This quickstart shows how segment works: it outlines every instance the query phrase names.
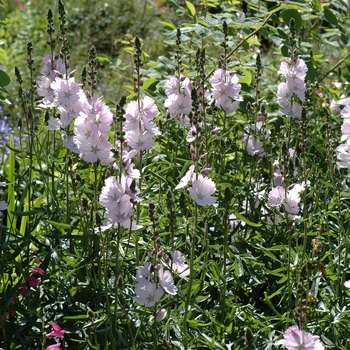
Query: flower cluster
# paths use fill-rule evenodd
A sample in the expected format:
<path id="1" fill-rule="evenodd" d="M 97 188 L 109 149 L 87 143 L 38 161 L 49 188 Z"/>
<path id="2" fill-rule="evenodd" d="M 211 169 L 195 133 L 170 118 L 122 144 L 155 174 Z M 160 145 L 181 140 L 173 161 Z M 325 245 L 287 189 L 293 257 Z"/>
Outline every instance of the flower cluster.
<path id="1" fill-rule="evenodd" d="M 41 280 L 37 277 L 34 275 L 39 275 L 43 276 L 45 275 L 45 271 L 39 267 L 34 266 L 31 268 L 32 274 L 28 276 L 27 275 L 26 281 L 21 283 L 20 285 L 19 292 L 25 297 L 29 297 L 32 293 L 33 289 L 35 292 L 38 288 L 38 287 L 41 282 Z"/>
<path id="2" fill-rule="evenodd" d="M 281 63 L 278 73 L 282 75 L 286 80 L 278 85 L 277 98 L 278 102 L 282 108 L 282 113 L 289 117 L 294 117 L 300 119 L 301 116 L 302 106 L 300 102 L 305 102 L 305 96 L 306 86 L 304 81 L 308 70 L 306 64 L 304 60 L 297 57 L 294 61 L 288 60 Z"/>
<path id="3" fill-rule="evenodd" d="M 241 84 L 238 83 L 238 78 L 235 72 L 228 72 L 227 70 L 220 68 L 215 71 L 213 76 L 209 80 L 213 88 L 212 92 L 215 103 L 217 107 L 224 110 L 228 114 L 238 109 L 239 106 L 238 101 L 242 100 L 239 94 L 241 89 Z"/>
<path id="4" fill-rule="evenodd" d="M 321 342 L 318 336 L 313 335 L 303 330 L 300 330 L 298 326 L 290 326 L 284 333 L 284 346 L 289 350 L 305 349 L 310 350 L 324 350 L 324 347 Z"/>
<path id="5" fill-rule="evenodd" d="M 341 139 L 344 143 L 337 147 L 337 157 L 338 161 L 337 164 L 339 168 L 345 168 L 350 169 L 350 105 L 347 105 L 342 109 L 341 114 L 343 119 L 343 123 L 341 129 L 342 135 Z"/>
<path id="6" fill-rule="evenodd" d="M 52 325 L 53 330 L 49 333 L 45 335 L 45 338 L 53 337 L 61 339 L 64 339 L 66 331 L 66 330 L 61 329 L 61 327 L 57 324 L 53 322 L 50 322 L 51 327 Z M 46 350 L 60 350 L 61 346 L 61 343 L 57 343 L 47 347 Z"/>
<path id="7" fill-rule="evenodd" d="M 174 189 L 179 189 L 187 186 L 190 181 L 192 186 L 188 188 L 191 197 L 198 205 L 202 206 L 206 206 L 214 204 L 216 200 L 212 195 L 216 192 L 216 186 L 213 180 L 201 174 L 198 174 L 195 172 L 194 165 L 191 165 L 189 169 L 185 175 L 181 179 L 179 183 Z"/>
<path id="8" fill-rule="evenodd" d="M 113 118 L 113 116 L 109 108 L 102 100 L 102 98 L 94 98 L 89 96 L 81 105 L 81 109 L 78 117 L 76 118 L 74 131 L 75 135 L 73 139 L 75 145 L 79 151 L 81 159 L 87 162 L 95 162 L 99 159 L 102 165 L 106 165 L 110 163 L 114 160 L 111 153 L 112 147 L 108 140 L 108 134 Z"/>
<path id="9" fill-rule="evenodd" d="M 139 227 L 132 222 L 132 216 L 134 212 L 134 204 L 140 200 L 137 194 L 140 191 L 133 184 L 133 189 L 132 191 L 133 176 L 123 174 L 118 178 L 112 176 L 105 179 L 105 184 L 100 194 L 99 201 L 105 208 L 107 212 L 107 221 L 104 226 L 107 228 L 114 223 L 120 223 L 123 227 L 134 230 Z M 138 177 L 139 172 L 134 171 L 134 177 Z"/>
<path id="10" fill-rule="evenodd" d="M 165 82 L 165 90 L 167 97 L 164 104 L 166 108 L 168 108 L 171 117 L 175 119 L 179 124 L 189 128 L 190 122 L 188 115 L 192 109 L 192 100 L 191 96 L 192 84 L 189 78 L 183 76 L 177 77 L 174 76 Z"/>
<path id="11" fill-rule="evenodd" d="M 283 206 L 287 213 L 293 218 L 299 213 L 300 192 L 304 191 L 306 185 L 310 185 L 303 183 L 301 184 L 295 184 L 290 186 L 288 190 L 281 186 L 277 186 L 272 188 L 268 196 L 268 202 L 269 206 L 279 208 Z"/>
<path id="12" fill-rule="evenodd" d="M 159 273 L 157 273 L 159 284 L 158 288 L 156 283 L 151 280 L 151 271 L 152 265 L 150 262 L 146 262 L 143 267 L 141 267 L 137 270 L 136 279 L 137 283 L 135 291 L 137 296 L 133 298 L 136 302 L 145 304 L 146 307 L 152 307 L 158 302 L 165 292 L 171 295 L 177 295 L 177 289 L 175 285 L 170 271 L 164 269 L 163 265 L 157 264 L 153 269 Z"/>
<path id="13" fill-rule="evenodd" d="M 154 144 L 154 136 L 161 134 L 160 131 L 153 121 L 159 112 L 157 107 L 153 99 L 147 96 L 146 97 L 137 101 L 131 101 L 127 106 L 125 110 L 123 128 L 126 134 L 125 135 L 127 145 L 133 150 L 132 156 L 138 154 L 142 150 L 150 150 Z"/>
<path id="14" fill-rule="evenodd" d="M 262 115 L 255 124 L 251 124 L 244 128 L 242 141 L 246 147 L 247 151 L 249 155 L 257 155 L 260 157 L 264 157 L 268 154 L 265 152 L 263 142 L 259 139 L 266 135 L 270 134 L 270 131 L 265 129 L 264 128 L 263 122 L 265 119 Z"/>
<path id="15" fill-rule="evenodd" d="M 109 142 L 107 134 L 110 128 L 112 122 L 113 116 L 109 108 L 102 100 L 102 98 L 93 98 L 88 92 L 84 93 L 82 85 L 77 83 L 74 78 L 75 71 L 71 72 L 68 78 L 64 78 L 66 75 L 66 67 L 58 54 L 52 59 L 51 55 L 48 55 L 43 59 L 44 67 L 41 71 L 42 76 L 39 77 L 38 88 L 38 94 L 43 98 L 39 105 L 44 108 L 57 108 L 59 114 L 58 118 L 51 117 L 48 122 L 48 130 L 62 130 L 63 142 L 68 149 L 79 154 L 81 159 L 89 163 L 100 161 L 102 165 L 106 165 L 110 163 L 114 160 L 111 154 L 112 146 Z M 74 129 L 75 137 L 67 136 L 63 130 L 69 127 L 75 119 Z"/>
<path id="16" fill-rule="evenodd" d="M 13 129 L 10 125 L 10 121 L 8 117 L 4 116 L 0 121 L 0 145 L 7 146 L 9 145 L 10 139 L 10 135 L 14 133 Z M 19 137 L 16 136 L 13 138 L 13 142 L 15 146 L 19 143 Z M 2 113 L 2 109 L 0 105 L 0 116 Z M 9 153 L 5 150 L 5 154 Z M 0 165 L 2 161 L 0 157 Z"/>

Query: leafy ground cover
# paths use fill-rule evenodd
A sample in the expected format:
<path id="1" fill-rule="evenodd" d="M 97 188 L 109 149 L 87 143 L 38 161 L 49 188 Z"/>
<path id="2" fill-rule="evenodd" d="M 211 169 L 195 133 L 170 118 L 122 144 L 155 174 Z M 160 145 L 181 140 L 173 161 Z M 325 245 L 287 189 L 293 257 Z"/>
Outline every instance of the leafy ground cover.
<path id="1" fill-rule="evenodd" d="M 349 3 L 340 0 L 329 3 L 318 1 L 199 1 L 117 2 L 60 1 L 2 2 L 1 33 L 3 41 L 0 51 L 3 66 L 0 71 L 1 100 L 0 141 L 0 219 L 0 306 L 1 348 L 10 349 L 350 349 L 349 314 L 350 283 L 349 258 L 349 194 L 348 185 L 350 121 L 349 78 Z"/>

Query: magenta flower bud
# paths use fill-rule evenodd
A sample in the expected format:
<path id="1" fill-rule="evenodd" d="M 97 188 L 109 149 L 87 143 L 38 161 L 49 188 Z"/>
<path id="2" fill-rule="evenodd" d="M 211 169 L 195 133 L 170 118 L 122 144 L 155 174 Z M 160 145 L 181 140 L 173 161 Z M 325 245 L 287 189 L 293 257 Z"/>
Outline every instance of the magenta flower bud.
<path id="1" fill-rule="evenodd" d="M 161 321 L 165 318 L 167 314 L 167 310 L 163 308 L 164 309 L 161 309 L 156 317 L 156 322 L 160 322 Z"/>
<path id="2" fill-rule="evenodd" d="M 92 98 L 92 97 L 91 93 L 87 90 L 85 93 L 85 94 L 88 99 Z"/>
<path id="3" fill-rule="evenodd" d="M 157 255 L 159 256 L 157 257 L 162 257 L 163 253 L 164 253 L 163 249 L 160 249 Z"/>
<path id="4" fill-rule="evenodd" d="M 56 76 L 57 77 L 62 79 L 63 78 L 63 74 L 60 72 L 56 70 L 54 70 L 54 72 Z"/>
<path id="5" fill-rule="evenodd" d="M 76 70 L 73 70 L 69 75 L 70 78 L 74 77 L 76 73 Z"/>
<path id="6" fill-rule="evenodd" d="M 319 98 L 323 98 L 323 93 L 318 90 L 315 90 L 315 93 Z"/>
<path id="7" fill-rule="evenodd" d="M 200 158 L 202 159 L 206 159 L 208 155 L 208 153 L 204 153 Z"/>
<path id="8" fill-rule="evenodd" d="M 211 132 L 213 134 L 217 134 L 221 132 L 221 128 L 219 127 L 214 128 Z"/>
<path id="9" fill-rule="evenodd" d="M 260 118 L 257 119 L 258 122 L 262 122 L 266 119 L 265 116 L 262 115 L 258 117 Z"/>
<path id="10" fill-rule="evenodd" d="M 162 265 L 161 264 L 157 264 L 155 267 L 155 270 L 158 271 L 160 270 Z"/>
<path id="11" fill-rule="evenodd" d="M 209 173 L 211 170 L 211 168 L 205 168 L 200 172 L 205 175 Z"/>
<path id="12" fill-rule="evenodd" d="M 42 275 L 45 275 L 45 271 L 39 267 L 33 267 L 35 266 L 31 267 L 32 272 L 35 273 Z"/>
<path id="13" fill-rule="evenodd" d="M 198 160 L 197 159 L 196 155 L 192 153 L 191 156 L 192 160 L 194 161 Z"/>
<path id="14" fill-rule="evenodd" d="M 190 147 L 190 151 L 192 154 L 195 150 L 194 146 L 191 144 Z"/>

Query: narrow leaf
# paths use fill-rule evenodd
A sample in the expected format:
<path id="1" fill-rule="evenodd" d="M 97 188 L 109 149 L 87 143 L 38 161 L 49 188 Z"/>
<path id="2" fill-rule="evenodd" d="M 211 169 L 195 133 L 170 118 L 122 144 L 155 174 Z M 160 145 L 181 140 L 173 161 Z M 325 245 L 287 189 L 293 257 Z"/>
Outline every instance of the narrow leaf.
<path id="1" fill-rule="evenodd" d="M 242 215 L 238 213 L 234 213 L 234 215 L 235 215 L 237 219 L 244 221 L 247 225 L 254 227 L 260 227 L 263 225 L 260 223 L 254 223 L 249 220 Z"/>
<path id="2" fill-rule="evenodd" d="M 186 5 L 190 14 L 191 17 L 195 17 L 196 15 L 196 10 L 194 6 L 190 1 L 186 1 Z"/>

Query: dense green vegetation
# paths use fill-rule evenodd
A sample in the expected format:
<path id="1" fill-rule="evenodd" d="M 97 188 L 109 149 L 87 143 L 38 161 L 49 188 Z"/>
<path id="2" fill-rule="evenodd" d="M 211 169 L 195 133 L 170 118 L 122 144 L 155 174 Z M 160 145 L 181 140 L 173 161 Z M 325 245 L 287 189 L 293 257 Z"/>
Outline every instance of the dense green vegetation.
<path id="1" fill-rule="evenodd" d="M 0 5 L 0 245 L 0 349 L 18 349 L 350 349 L 349 190 L 350 147 L 349 50 L 349 7 L 347 1 L 239 1 L 227 0 L 99 1 L 37 0 L 32 2 L 1 0 Z"/>

